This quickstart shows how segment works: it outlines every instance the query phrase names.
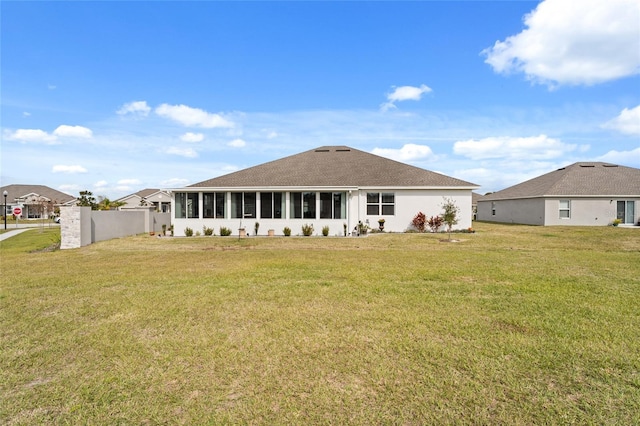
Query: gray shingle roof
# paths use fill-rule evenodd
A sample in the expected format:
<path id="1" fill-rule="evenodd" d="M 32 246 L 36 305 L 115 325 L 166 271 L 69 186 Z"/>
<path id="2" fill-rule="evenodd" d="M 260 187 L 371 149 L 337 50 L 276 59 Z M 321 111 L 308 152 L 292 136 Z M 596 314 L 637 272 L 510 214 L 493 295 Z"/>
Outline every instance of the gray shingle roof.
<path id="1" fill-rule="evenodd" d="M 550 196 L 640 196 L 640 169 L 601 162 L 579 162 L 485 196 L 482 201 Z"/>
<path id="2" fill-rule="evenodd" d="M 311 150 L 191 185 L 191 187 L 231 188 L 236 187 L 394 187 L 461 187 L 470 188 L 478 185 L 385 158 L 345 146 L 325 146 Z"/>
<path id="3" fill-rule="evenodd" d="M 56 190 L 44 185 L 11 184 L 0 188 L 0 195 L 6 190 L 8 194 L 7 197 L 7 203 L 14 203 L 17 198 L 21 198 L 31 194 L 36 194 L 45 197 L 58 204 L 63 204 L 75 199 L 76 197 Z"/>

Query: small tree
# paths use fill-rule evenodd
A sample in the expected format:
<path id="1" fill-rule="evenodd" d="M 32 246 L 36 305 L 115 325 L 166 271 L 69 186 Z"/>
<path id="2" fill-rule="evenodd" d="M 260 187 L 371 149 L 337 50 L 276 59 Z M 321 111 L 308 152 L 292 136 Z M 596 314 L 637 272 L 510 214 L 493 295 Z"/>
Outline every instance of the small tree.
<path id="1" fill-rule="evenodd" d="M 444 203 L 442 206 L 444 212 L 442 216 L 442 219 L 447 226 L 449 236 L 449 240 L 451 240 L 451 232 L 454 225 L 458 223 L 458 216 L 460 209 L 455 203 L 452 199 L 444 197 Z"/>
<path id="2" fill-rule="evenodd" d="M 422 212 L 418 212 L 412 221 L 412 225 L 420 232 L 422 233 L 425 231 L 426 217 L 424 213 Z"/>
<path id="3" fill-rule="evenodd" d="M 76 205 L 79 206 L 87 207 L 91 207 L 92 210 L 97 210 L 98 206 L 94 197 L 91 191 L 85 190 L 87 191 L 80 191 L 79 193 L 80 197 L 77 200 Z"/>

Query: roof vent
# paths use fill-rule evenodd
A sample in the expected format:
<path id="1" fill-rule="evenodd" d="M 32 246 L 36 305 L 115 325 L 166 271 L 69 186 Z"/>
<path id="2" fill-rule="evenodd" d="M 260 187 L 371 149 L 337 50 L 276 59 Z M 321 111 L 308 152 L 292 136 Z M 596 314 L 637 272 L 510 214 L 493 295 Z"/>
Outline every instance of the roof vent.
<path id="1" fill-rule="evenodd" d="M 603 167 L 618 167 L 618 165 L 614 164 L 603 164 Z"/>
<path id="2" fill-rule="evenodd" d="M 330 152 L 330 150 L 328 149 L 316 149 L 315 152 Z"/>
<path id="3" fill-rule="evenodd" d="M 352 150 L 350 149 L 336 149 L 336 152 L 349 152 Z"/>
<path id="4" fill-rule="evenodd" d="M 581 164 L 580 167 L 587 168 L 593 168 L 596 166 L 592 164 Z"/>

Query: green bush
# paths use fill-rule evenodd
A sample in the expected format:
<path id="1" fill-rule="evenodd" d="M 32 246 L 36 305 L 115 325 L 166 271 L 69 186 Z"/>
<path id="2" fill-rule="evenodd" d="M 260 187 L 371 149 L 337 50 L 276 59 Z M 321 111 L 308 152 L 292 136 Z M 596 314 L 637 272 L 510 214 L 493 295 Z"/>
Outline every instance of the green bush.
<path id="1" fill-rule="evenodd" d="M 289 227 L 285 227 L 283 230 L 283 235 L 288 237 L 289 236 L 291 235 L 291 229 Z"/>
<path id="2" fill-rule="evenodd" d="M 208 228 L 210 227 L 203 226 L 203 234 L 206 236 L 212 236 L 214 232 L 213 228 Z"/>
<path id="3" fill-rule="evenodd" d="M 326 237 L 327 235 L 328 237 L 329 231 L 329 226 L 324 226 L 322 229 L 322 235 Z"/>
<path id="4" fill-rule="evenodd" d="M 192 229 L 188 227 L 186 229 L 185 227 L 184 233 L 186 237 L 192 237 L 194 233 Z"/>
<path id="5" fill-rule="evenodd" d="M 229 228 L 223 226 L 221 227 L 220 228 L 220 236 L 230 236 L 232 232 Z"/>

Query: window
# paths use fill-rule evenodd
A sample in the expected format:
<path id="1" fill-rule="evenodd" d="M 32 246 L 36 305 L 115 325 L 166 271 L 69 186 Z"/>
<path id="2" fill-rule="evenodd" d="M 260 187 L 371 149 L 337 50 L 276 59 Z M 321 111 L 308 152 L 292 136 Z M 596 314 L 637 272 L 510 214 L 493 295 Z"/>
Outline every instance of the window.
<path id="1" fill-rule="evenodd" d="M 367 193 L 367 215 L 379 215 L 379 193 Z"/>
<path id="2" fill-rule="evenodd" d="M 232 218 L 256 218 L 256 192 L 235 192 L 231 194 L 231 210 Z"/>
<path id="3" fill-rule="evenodd" d="M 225 216 L 226 193 L 203 193 L 203 218 L 224 218 Z"/>
<path id="4" fill-rule="evenodd" d="M 346 197 L 344 193 L 338 192 L 334 193 L 330 192 L 320 192 L 320 219 L 339 219 L 346 218 Z"/>
<path id="5" fill-rule="evenodd" d="M 176 218 L 199 218 L 199 214 L 198 193 L 191 193 L 179 192 L 175 194 Z"/>
<path id="6" fill-rule="evenodd" d="M 303 218 L 316 219 L 316 192 L 292 192 L 290 195 L 290 214 L 291 218 Z"/>
<path id="7" fill-rule="evenodd" d="M 303 218 L 316 219 L 316 192 L 306 192 L 302 193 L 303 203 Z"/>
<path id="8" fill-rule="evenodd" d="M 367 215 L 395 215 L 395 193 L 367 193 Z"/>
<path id="9" fill-rule="evenodd" d="M 290 195 L 290 218 L 302 218 L 302 193 L 298 192 L 292 192 Z"/>
<path id="10" fill-rule="evenodd" d="M 621 220 L 621 222 L 626 224 L 630 224 L 634 223 L 635 213 L 635 201 L 617 201 L 617 213 L 616 217 Z"/>
<path id="11" fill-rule="evenodd" d="M 559 218 L 563 219 L 567 219 L 570 218 L 570 200 L 560 200 L 559 203 Z"/>
<path id="12" fill-rule="evenodd" d="M 284 200 L 283 193 L 279 192 L 260 192 L 260 201 L 261 209 L 260 218 L 270 218 L 281 219 L 284 208 Z"/>

